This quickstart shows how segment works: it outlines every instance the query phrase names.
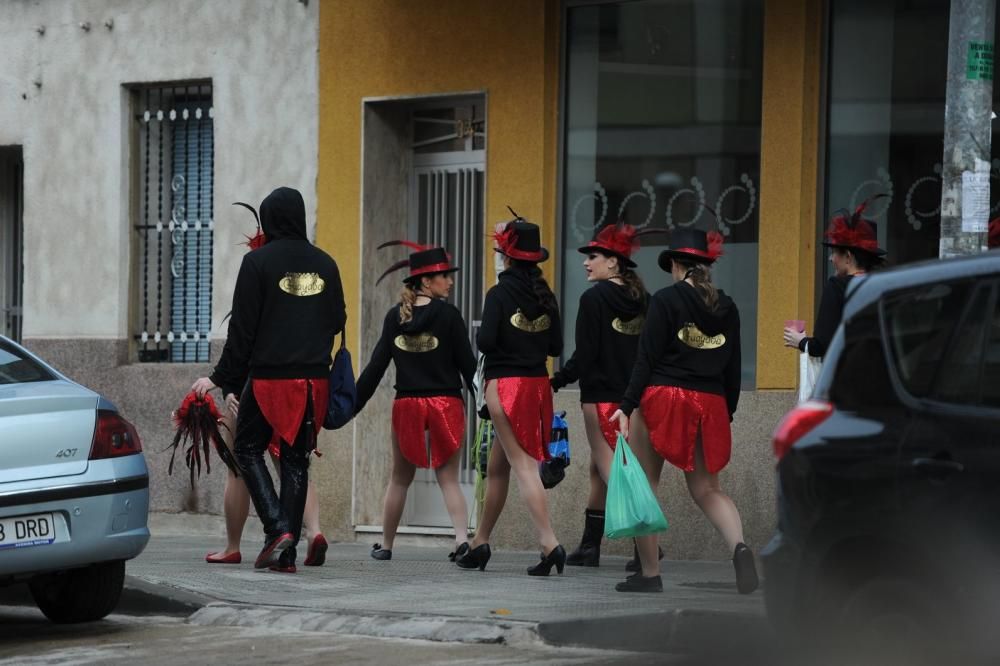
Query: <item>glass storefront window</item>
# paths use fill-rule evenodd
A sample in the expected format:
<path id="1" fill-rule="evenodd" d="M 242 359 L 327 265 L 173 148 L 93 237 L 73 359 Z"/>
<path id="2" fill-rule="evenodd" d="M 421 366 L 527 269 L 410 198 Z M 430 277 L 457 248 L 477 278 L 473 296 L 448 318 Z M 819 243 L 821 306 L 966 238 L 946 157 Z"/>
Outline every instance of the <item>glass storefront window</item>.
<path id="1" fill-rule="evenodd" d="M 723 232 L 726 239 L 725 254 L 713 271 L 715 283 L 735 299 L 742 317 L 743 389 L 753 389 L 755 382 L 758 256 L 758 223 L 763 12 L 761 0 L 648 0 L 569 6 L 566 11 L 565 119 L 561 251 L 561 290 L 567 357 L 574 349 L 574 331 L 579 298 L 588 285 L 577 248 L 587 243 L 599 228 L 620 218 L 636 227 L 668 229 L 686 226 Z M 667 285 L 671 278 L 659 269 L 655 260 L 669 236 L 643 236 L 643 246 L 635 260 L 650 293 Z"/>
<path id="2" fill-rule="evenodd" d="M 950 7 L 949 0 L 834 0 L 831 4 L 825 199 L 823 227 L 834 211 L 843 207 L 852 210 L 867 198 L 880 193 L 889 195 L 871 203 L 870 215 L 877 222 L 880 246 L 887 250 L 889 264 L 900 264 L 939 256 L 941 186 Z M 1000 151 L 996 145 L 991 146 L 992 169 L 991 218 L 1000 214 L 1000 198 L 996 184 L 1000 179 Z M 993 85 L 994 109 L 1000 96 L 1000 86 Z M 829 262 L 824 261 L 824 270 L 829 274 Z"/>

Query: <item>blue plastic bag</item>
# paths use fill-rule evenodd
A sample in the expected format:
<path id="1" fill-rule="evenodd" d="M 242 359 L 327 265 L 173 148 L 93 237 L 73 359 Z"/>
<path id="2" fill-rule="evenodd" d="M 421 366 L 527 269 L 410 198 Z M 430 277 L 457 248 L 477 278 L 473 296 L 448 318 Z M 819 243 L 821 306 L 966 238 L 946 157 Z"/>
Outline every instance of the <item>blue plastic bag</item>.
<path id="1" fill-rule="evenodd" d="M 661 510 L 644 472 L 623 436 L 619 433 L 609 476 L 605 515 L 605 536 L 611 539 L 649 535 L 664 531 L 668 528 L 668 523 Z"/>
<path id="2" fill-rule="evenodd" d="M 566 412 L 561 411 L 553 413 L 553 419 L 549 447 L 550 460 L 539 463 L 539 472 L 544 488 L 549 489 L 553 488 L 565 478 L 565 469 L 570 463 L 570 456 L 568 434 L 568 425 L 565 419 Z"/>

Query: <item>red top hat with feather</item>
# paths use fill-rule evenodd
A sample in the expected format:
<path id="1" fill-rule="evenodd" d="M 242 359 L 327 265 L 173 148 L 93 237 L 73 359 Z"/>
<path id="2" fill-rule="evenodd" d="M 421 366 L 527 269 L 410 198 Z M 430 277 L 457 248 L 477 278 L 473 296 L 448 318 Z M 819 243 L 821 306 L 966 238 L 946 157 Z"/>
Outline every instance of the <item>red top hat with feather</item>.
<path id="1" fill-rule="evenodd" d="M 660 229 L 651 229 L 637 230 L 632 226 L 620 221 L 615 224 L 605 225 L 587 245 L 578 248 L 579 252 L 585 254 L 596 252 L 617 257 L 622 260 L 625 266 L 629 268 L 635 268 L 636 264 L 631 258 L 632 254 L 640 248 L 639 237 L 645 235 L 655 233 L 665 233 Z"/>
<path id="2" fill-rule="evenodd" d="M 863 251 L 879 257 L 886 255 L 886 251 L 878 246 L 877 233 L 877 226 L 874 221 L 863 218 L 862 215 L 870 203 L 877 199 L 888 196 L 884 194 L 878 194 L 866 200 L 856 208 L 854 212 L 850 213 L 845 209 L 835 212 L 826 232 L 823 245 L 830 247 Z"/>
<path id="3" fill-rule="evenodd" d="M 389 274 L 405 267 L 409 267 L 409 273 L 404 282 L 410 281 L 425 275 L 430 275 L 438 273 L 451 273 L 460 269 L 451 265 L 451 257 L 443 248 L 427 245 L 422 245 L 408 240 L 395 240 L 379 244 L 378 249 L 399 245 L 407 247 L 413 250 L 408 258 L 397 262 L 387 269 L 377 280 L 376 285 Z"/>

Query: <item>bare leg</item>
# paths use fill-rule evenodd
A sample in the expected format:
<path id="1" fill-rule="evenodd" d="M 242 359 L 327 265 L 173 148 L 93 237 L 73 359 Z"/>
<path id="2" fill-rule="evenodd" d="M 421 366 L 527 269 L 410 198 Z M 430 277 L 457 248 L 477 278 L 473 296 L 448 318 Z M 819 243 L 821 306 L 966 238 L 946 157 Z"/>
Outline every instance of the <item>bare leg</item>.
<path id="1" fill-rule="evenodd" d="M 731 553 L 735 550 L 736 546 L 744 540 L 740 514 L 730 497 L 721 490 L 717 474 L 709 473 L 705 467 L 701 438 L 699 434 L 695 454 L 695 471 L 685 473 L 688 488 L 692 498 L 724 539 Z"/>
<path id="2" fill-rule="evenodd" d="M 212 554 L 217 559 L 240 551 L 241 538 L 249 512 L 250 502 L 250 497 L 244 482 L 231 471 L 227 469 L 227 476 L 224 488 L 223 503 L 227 543 L 224 551 Z M 224 426 L 222 430 L 225 445 L 233 452 L 233 434 L 235 430 L 235 420 L 227 409 L 224 416 Z"/>
<path id="3" fill-rule="evenodd" d="M 559 543 L 551 527 L 545 493 L 538 471 L 538 462 L 525 452 L 517 442 L 512 428 L 501 406 L 497 391 L 497 382 L 489 382 L 486 391 L 486 399 L 497 437 L 497 443 L 501 446 L 517 480 L 520 492 L 528 507 L 529 513 L 536 529 L 543 554 L 548 555 Z"/>
<path id="4" fill-rule="evenodd" d="M 309 542 L 316 536 L 322 533 L 320 525 L 318 498 L 313 481 L 310 479 L 307 490 L 306 503 L 303 518 L 303 539 Z"/>
<path id="5" fill-rule="evenodd" d="M 652 448 L 648 434 L 648 429 L 638 409 L 632 415 L 629 428 L 630 432 L 629 445 L 639 462 L 655 495 L 660 479 L 664 462 L 663 458 Z M 642 568 L 642 575 L 646 577 L 657 576 L 660 572 L 659 563 L 658 540 L 657 535 L 642 536 L 635 539 L 640 561 Z"/>
<path id="6" fill-rule="evenodd" d="M 458 481 L 458 476 L 462 453 L 458 451 L 443 465 L 435 470 L 436 479 L 441 490 L 446 507 L 448 511 L 455 530 L 456 548 L 467 541 L 468 533 L 468 513 L 466 501 Z"/>
<path id="7" fill-rule="evenodd" d="M 587 508 L 601 510 L 605 508 L 607 493 L 607 483 L 612 457 L 612 450 L 608 446 L 600 427 L 599 419 L 595 404 L 583 403 L 582 408 L 586 434 L 591 453 L 590 464 L 590 491 Z"/>
<path id="8" fill-rule="evenodd" d="M 470 547 L 475 548 L 490 541 L 493 530 L 503 510 L 508 495 L 511 467 L 503 450 L 495 438 L 491 448 L 487 467 L 486 494 L 483 512 L 478 524 L 475 536 Z"/>
<path id="9" fill-rule="evenodd" d="M 393 432 L 392 437 L 393 465 L 390 481 L 387 487 L 384 500 L 383 517 L 383 538 L 382 547 L 386 550 L 392 550 L 394 541 L 404 508 L 408 489 L 414 478 L 416 467 L 402 455 L 396 435 Z"/>

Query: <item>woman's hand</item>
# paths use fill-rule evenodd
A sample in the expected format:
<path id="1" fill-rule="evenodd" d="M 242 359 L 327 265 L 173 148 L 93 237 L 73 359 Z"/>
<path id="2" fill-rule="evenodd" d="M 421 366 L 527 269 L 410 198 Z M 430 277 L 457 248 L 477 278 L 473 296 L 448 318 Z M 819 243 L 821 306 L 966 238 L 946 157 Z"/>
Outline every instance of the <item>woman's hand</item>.
<path id="1" fill-rule="evenodd" d="M 195 392 L 198 397 L 202 399 L 206 393 L 218 387 L 207 377 L 203 377 L 196 380 L 191 387 L 191 391 Z"/>
<path id="2" fill-rule="evenodd" d="M 783 331 L 783 338 L 785 346 L 798 349 L 801 341 L 807 337 L 805 333 L 790 327 L 785 327 Z"/>
<path id="3" fill-rule="evenodd" d="M 238 418 L 239 401 L 234 393 L 231 393 L 225 396 L 225 403 L 234 420 Z"/>
<path id="4" fill-rule="evenodd" d="M 625 439 L 628 439 L 629 433 L 629 424 L 630 420 L 628 416 L 623 413 L 620 408 L 613 413 L 609 419 L 609 422 L 617 425 L 619 431 Z"/>

